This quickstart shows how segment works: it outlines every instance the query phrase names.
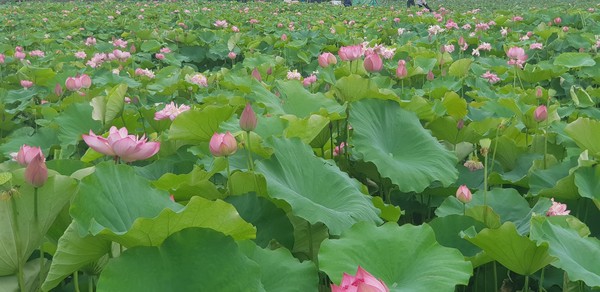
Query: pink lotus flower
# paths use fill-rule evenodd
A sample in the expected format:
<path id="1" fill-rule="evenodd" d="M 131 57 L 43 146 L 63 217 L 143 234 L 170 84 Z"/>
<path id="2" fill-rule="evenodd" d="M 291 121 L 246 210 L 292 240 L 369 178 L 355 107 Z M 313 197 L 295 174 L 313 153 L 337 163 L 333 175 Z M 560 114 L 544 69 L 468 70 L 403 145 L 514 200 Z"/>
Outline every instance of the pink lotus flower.
<path id="1" fill-rule="evenodd" d="M 567 26 L 563 26 L 562 29 L 563 32 L 568 32 L 569 31 L 569 27 Z"/>
<path id="2" fill-rule="evenodd" d="M 172 103 L 167 104 L 162 110 L 155 113 L 154 118 L 156 120 L 163 120 L 168 118 L 172 121 L 180 114 L 186 111 L 190 110 L 190 107 L 186 105 L 181 104 L 183 105 L 177 106 L 174 102 L 170 102 Z"/>
<path id="3" fill-rule="evenodd" d="M 312 84 L 317 81 L 317 79 L 316 75 L 312 74 L 311 75 L 305 78 L 304 78 L 303 82 L 303 86 L 307 87 L 311 85 Z"/>
<path id="4" fill-rule="evenodd" d="M 335 147 L 333 151 L 333 156 L 339 156 L 342 152 L 346 146 L 345 142 L 341 142 L 340 145 Z"/>
<path id="5" fill-rule="evenodd" d="M 435 76 L 433 72 L 431 71 L 433 70 L 429 70 L 429 73 L 428 71 L 426 79 L 430 81 L 434 80 Z"/>
<path id="6" fill-rule="evenodd" d="M 241 129 L 248 132 L 252 131 L 256 128 L 257 122 L 257 117 L 250 104 L 251 103 L 247 103 L 240 117 L 240 119 L 239 124 Z"/>
<path id="7" fill-rule="evenodd" d="M 281 40 L 285 42 L 285 40 L 286 42 L 288 38 L 286 34 L 282 34 L 281 36 Z"/>
<path id="8" fill-rule="evenodd" d="M 25 89 L 27 89 L 33 86 L 33 82 L 28 80 L 20 80 L 20 85 Z"/>
<path id="9" fill-rule="evenodd" d="M 543 92 L 542 88 L 538 86 L 536 89 L 536 97 L 539 98 L 543 97 Z"/>
<path id="10" fill-rule="evenodd" d="M 332 284 L 331 289 L 332 292 L 389 292 L 389 289 L 382 280 L 377 279 L 372 275 L 359 266 L 355 276 L 352 276 L 346 273 L 343 274 L 342 281 L 339 286 Z"/>
<path id="11" fill-rule="evenodd" d="M 255 79 L 260 82 L 262 81 L 262 77 L 260 73 L 257 68 L 254 68 L 251 73 L 251 76 Z"/>
<path id="12" fill-rule="evenodd" d="M 236 56 L 237 56 L 235 52 L 231 51 L 228 53 L 228 58 L 232 60 L 236 58 Z"/>
<path id="13" fill-rule="evenodd" d="M 352 46 L 344 46 L 339 48 L 338 54 L 341 60 L 344 61 L 352 61 L 360 58 L 363 54 L 362 46 L 360 45 L 354 45 Z"/>
<path id="14" fill-rule="evenodd" d="M 300 73 L 295 69 L 292 71 L 288 71 L 287 74 L 287 79 L 290 80 L 301 80 L 302 77 Z"/>
<path id="15" fill-rule="evenodd" d="M 60 84 L 58 83 L 55 85 L 54 92 L 57 96 L 62 96 L 63 92 L 63 90 Z"/>
<path id="16" fill-rule="evenodd" d="M 501 80 L 496 74 L 492 73 L 488 70 L 488 71 L 481 75 L 482 78 L 487 79 L 490 84 L 494 84 L 500 81 Z"/>
<path id="17" fill-rule="evenodd" d="M 365 57 L 364 62 L 363 64 L 366 71 L 369 72 L 378 72 L 382 70 L 383 66 L 383 62 L 379 55 L 375 53 L 371 53 Z"/>
<path id="18" fill-rule="evenodd" d="M 119 39 L 114 40 L 112 43 L 114 47 L 126 48 L 128 43 L 128 42 L 119 38 Z"/>
<path id="19" fill-rule="evenodd" d="M 88 37 L 85 42 L 85 45 L 88 46 L 96 45 L 97 42 L 95 38 L 93 37 Z"/>
<path id="20" fill-rule="evenodd" d="M 79 52 L 75 52 L 74 55 L 76 58 L 81 59 L 85 59 L 87 57 L 86 53 L 82 51 L 77 51 Z"/>
<path id="21" fill-rule="evenodd" d="M 523 49 L 519 47 L 512 47 L 508 50 L 507 55 L 510 60 L 508 61 L 508 65 L 514 65 L 520 68 L 523 68 L 523 64 L 524 64 L 528 57 L 525 53 L 524 49 Z"/>
<path id="22" fill-rule="evenodd" d="M 141 76 L 139 75 L 145 76 L 151 79 L 155 78 L 155 75 L 153 71 L 148 69 L 147 69 L 138 68 L 134 71 L 135 75 Z"/>
<path id="23" fill-rule="evenodd" d="M 20 165 L 25 166 L 29 164 L 33 159 L 35 157 L 39 154 L 43 155 L 40 147 L 29 146 L 29 145 L 24 144 L 17 153 L 13 155 L 16 162 L 18 162 Z"/>
<path id="24" fill-rule="evenodd" d="M 554 24 L 559 25 L 562 21 L 563 20 L 559 17 L 557 17 L 553 20 Z"/>
<path id="25" fill-rule="evenodd" d="M 40 58 L 45 56 L 45 53 L 43 51 L 39 50 L 34 50 L 30 52 L 29 51 L 29 55 L 33 57 L 40 57 Z"/>
<path id="26" fill-rule="evenodd" d="M 0 64 L 4 64 L 5 62 L 5 55 L 4 54 L 0 54 Z"/>
<path id="27" fill-rule="evenodd" d="M 236 26 L 232 26 L 231 29 L 233 32 L 239 32 L 240 31 L 238 27 Z"/>
<path id="28" fill-rule="evenodd" d="M 400 79 L 406 78 L 408 74 L 406 66 L 406 61 L 404 60 L 399 60 L 398 62 L 398 66 L 396 72 L 396 76 Z"/>
<path id="29" fill-rule="evenodd" d="M 167 47 L 162 48 L 160 49 L 160 53 L 166 54 L 171 52 L 171 49 Z"/>
<path id="30" fill-rule="evenodd" d="M 156 53 L 155 56 L 158 60 L 163 60 L 165 58 L 164 54 L 160 53 Z"/>
<path id="31" fill-rule="evenodd" d="M 18 51 L 14 53 L 14 57 L 21 60 L 25 59 L 26 55 L 25 53 L 21 51 Z"/>
<path id="32" fill-rule="evenodd" d="M 539 123 L 546 120 L 548 116 L 547 108 L 545 105 L 541 105 L 537 107 L 534 112 L 534 120 Z"/>
<path id="33" fill-rule="evenodd" d="M 461 202 L 464 204 L 469 203 L 472 199 L 472 194 L 468 187 L 466 185 L 462 185 L 457 189 L 456 194 L 456 198 Z"/>
<path id="34" fill-rule="evenodd" d="M 48 170 L 46 166 L 45 159 L 41 151 L 35 154 L 35 155 L 28 164 L 26 168 L 24 176 L 26 182 L 37 188 L 41 187 L 47 181 L 48 177 Z"/>
<path id="35" fill-rule="evenodd" d="M 567 210 L 567 206 L 568 205 L 557 202 L 554 201 L 554 198 L 551 198 L 552 204 L 552 205 L 549 209 L 546 214 L 546 216 L 558 216 L 569 215 L 570 211 L 571 210 Z"/>
<path id="36" fill-rule="evenodd" d="M 194 84 L 204 87 L 208 87 L 207 78 L 203 74 L 199 73 L 188 78 L 186 75 L 186 80 L 191 83 Z"/>
<path id="37" fill-rule="evenodd" d="M 237 151 L 237 142 L 236 140 L 229 131 L 224 134 L 214 133 L 209 143 L 209 149 L 212 154 L 217 157 L 224 156 L 229 156 L 233 154 Z"/>
<path id="38" fill-rule="evenodd" d="M 336 64 L 337 63 L 337 59 L 333 54 L 329 52 L 326 52 L 319 55 L 318 60 L 319 65 L 324 68 L 327 67 L 332 64 Z"/>
<path id="39" fill-rule="evenodd" d="M 75 91 L 76 91 L 82 88 L 81 81 L 78 77 L 68 77 L 65 82 L 65 85 L 68 90 Z"/>
<path id="40" fill-rule="evenodd" d="M 109 134 L 107 138 L 96 135 L 90 130 L 89 135 L 82 135 L 83 139 L 89 147 L 98 152 L 110 156 L 115 156 L 126 162 L 129 162 L 146 159 L 156 154 L 160 148 L 160 142 L 147 142 L 145 135 L 140 138 L 136 136 L 128 134 L 128 130 L 124 127 L 118 130 L 114 125 L 109 129 Z"/>
<path id="41" fill-rule="evenodd" d="M 542 50 L 543 48 L 543 44 L 541 43 L 535 43 L 531 44 L 529 48 L 532 49 L 530 50 L 537 49 Z"/>

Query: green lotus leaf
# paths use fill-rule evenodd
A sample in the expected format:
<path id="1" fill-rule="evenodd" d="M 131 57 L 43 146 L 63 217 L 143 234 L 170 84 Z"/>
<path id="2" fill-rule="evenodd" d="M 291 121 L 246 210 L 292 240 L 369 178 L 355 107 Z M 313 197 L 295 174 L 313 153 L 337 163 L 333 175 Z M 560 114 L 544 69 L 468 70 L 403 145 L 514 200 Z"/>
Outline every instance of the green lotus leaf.
<path id="1" fill-rule="evenodd" d="M 234 111 L 234 108 L 227 106 L 208 106 L 200 110 L 193 109 L 185 112 L 178 116 L 173 122 L 169 131 L 169 138 L 194 142 L 209 142 L 214 133 L 218 131 L 220 123 L 229 119 L 232 115 Z"/>
<path id="2" fill-rule="evenodd" d="M 536 216 L 532 220 L 531 238 L 542 243 L 548 244 L 550 255 L 559 259 L 552 265 L 564 270 L 568 274 L 570 281 L 583 281 L 588 285 L 594 287 L 600 286 L 600 266 L 597 261 L 600 256 L 600 239 L 589 237 L 581 237 L 577 230 L 559 222 L 566 220 L 571 216 L 556 216 L 552 217 Z"/>
<path id="3" fill-rule="evenodd" d="M 554 65 L 560 65 L 569 68 L 587 67 L 594 66 L 596 63 L 592 57 L 587 53 L 567 52 L 561 54 L 554 59 Z"/>
<path id="4" fill-rule="evenodd" d="M 91 104 L 93 108 L 92 117 L 95 120 L 100 121 L 103 125 L 110 123 L 114 119 L 119 116 L 122 112 L 124 107 L 124 99 L 128 88 L 127 84 L 122 83 L 122 84 L 117 85 L 108 91 L 107 96 L 99 96 L 92 99 Z"/>
<path id="5" fill-rule="evenodd" d="M 98 282 L 97 291 L 101 292 L 106 291 L 191 291 L 266 291 L 262 288 L 260 267 L 257 263 L 249 259 L 242 253 L 233 239 L 215 230 L 200 228 L 188 228 L 171 235 L 158 247 L 150 247 L 144 246 L 127 249 L 121 256 L 110 261 L 103 271 Z M 130 276 L 133 270 L 137 271 L 135 277 Z"/>
<path id="6" fill-rule="evenodd" d="M 293 257 L 289 250 L 282 248 L 274 250 L 265 249 L 261 248 L 249 241 L 244 241 L 239 243 L 241 251 L 249 258 L 259 264 L 261 272 L 261 281 L 265 291 L 279 292 L 290 291 L 288 292 L 299 291 L 318 291 L 318 284 L 319 280 L 317 268 L 312 262 L 308 261 L 301 262 L 297 259 Z"/>
<path id="7" fill-rule="evenodd" d="M 553 262 L 556 259 L 548 254 L 548 243 L 535 244 L 537 243 L 529 238 L 518 234 L 516 227 L 513 222 L 506 222 L 497 229 L 484 229 L 478 233 L 473 228 L 468 230 L 463 233 L 463 238 L 474 244 L 486 252 L 492 258 L 513 272 L 523 275 L 531 275 L 540 269 Z"/>
<path id="8" fill-rule="evenodd" d="M 472 59 L 459 59 L 461 60 L 457 60 L 451 64 L 449 68 L 449 72 L 448 72 L 450 76 L 461 77 L 463 77 L 467 75 L 469 71 L 471 65 L 473 61 Z"/>
<path id="9" fill-rule="evenodd" d="M 360 221 L 381 222 L 377 214 L 377 210 L 370 201 L 368 197 L 361 193 L 358 183 L 337 167 L 329 162 L 315 156 L 311 148 L 303 143 L 298 139 L 284 139 L 272 138 L 270 143 L 275 153 L 270 159 L 258 162 L 256 170 L 265 176 L 269 195 L 274 198 L 286 201 L 291 207 L 294 214 L 305 219 L 313 224 L 320 222 L 326 224 L 332 234 L 338 235 L 353 224 Z"/>
<path id="10" fill-rule="evenodd" d="M 42 288 L 44 291 L 48 291 L 58 285 L 64 279 L 76 271 L 87 265 L 96 261 L 105 255 L 109 253 L 111 246 L 111 241 L 100 237 L 89 236 L 81 237 L 77 231 L 78 227 L 76 222 L 72 222 L 59 240 L 57 249 L 53 257 L 51 266 Z"/>
<path id="11" fill-rule="evenodd" d="M 366 98 L 371 98 L 386 99 L 397 100 L 398 98 L 396 95 L 379 89 L 376 83 L 370 78 L 365 78 L 355 74 L 350 74 L 352 75 L 342 77 L 335 82 L 335 90 L 342 100 L 349 102 L 360 100 Z"/>
<path id="12" fill-rule="evenodd" d="M 38 213 L 39 227 L 34 221 L 34 188 L 24 181 L 24 169 L 22 168 L 13 172 L 12 184 L 19 187 L 14 187 L 9 195 L 3 191 L 2 195 L 10 198 L 0 200 L 0 229 L 4 231 L 0 233 L 0 277 L 16 273 L 19 261 L 25 263 L 35 249 L 39 248 L 44 238 L 44 234 L 47 232 L 62 209 L 70 200 L 76 189 L 76 183 L 74 179 L 51 172 L 48 179 L 44 185 L 38 189 Z M 13 209 L 16 205 L 19 240 L 14 236 L 13 221 Z M 17 247 L 21 252 L 17 254 Z"/>
<path id="13" fill-rule="evenodd" d="M 483 223 L 469 216 L 453 215 L 443 217 L 437 217 L 428 223 L 431 227 L 434 230 L 437 242 L 444 246 L 458 249 L 466 257 L 473 257 L 482 250 L 460 236 L 461 231 L 466 230 L 473 226 L 477 232 L 481 231 L 485 226 Z"/>
<path id="14" fill-rule="evenodd" d="M 222 199 L 225 195 L 219 191 L 215 185 L 209 180 L 215 173 L 203 171 L 199 166 L 194 166 L 193 170 L 186 174 L 180 174 L 178 175 L 170 173 L 166 173 L 160 177 L 157 181 L 153 182 L 154 186 L 159 189 L 166 190 L 175 197 L 177 201 L 187 200 L 193 196 L 200 196 L 209 199 Z"/>
<path id="15" fill-rule="evenodd" d="M 577 145 L 581 148 L 589 151 L 589 153 L 597 158 L 600 158 L 600 135 L 590 134 L 591 133 L 600 133 L 600 121 L 592 119 L 586 118 L 578 118 L 578 119 L 570 123 L 566 126 L 564 130 L 567 135 L 574 140 Z"/>
<path id="16" fill-rule="evenodd" d="M 320 114 L 324 116 L 334 115 L 337 116 L 345 115 L 345 107 L 337 103 L 334 99 L 328 98 L 323 93 L 312 93 L 302 86 L 301 82 L 295 81 L 278 81 L 277 86 L 281 94 L 281 99 L 283 103 L 283 107 L 286 113 L 294 115 L 300 118 L 308 117 L 312 114 Z"/>
<path id="17" fill-rule="evenodd" d="M 584 167 L 578 168 L 575 172 L 575 184 L 579 190 L 579 194 L 583 197 L 590 198 L 595 202 L 596 206 L 600 206 L 600 167 L 596 166 L 590 167 Z"/>
<path id="18" fill-rule="evenodd" d="M 441 246 L 436 242 L 435 234 L 430 226 L 426 224 L 420 226 L 404 225 L 399 227 L 396 223 L 387 223 L 379 227 L 367 222 L 360 222 L 342 234 L 339 239 L 327 239 L 322 243 L 319 253 L 319 266 L 331 279 L 333 283 L 340 284 L 343 273 L 354 274 L 359 265 L 376 277 L 384 281 L 391 291 L 412 291 L 416 292 L 443 291 L 454 291 L 455 286 L 459 284 L 467 285 L 472 272 L 472 267 L 470 262 L 465 261 L 463 256 L 458 250 Z"/>
<path id="19" fill-rule="evenodd" d="M 65 109 L 54 121 L 59 125 L 58 138 L 63 144 L 75 144 L 82 139 L 82 134 L 87 134 L 91 130 L 96 133 L 100 131 L 102 126 L 99 122 L 92 119 L 92 113 L 93 109 L 89 103 L 74 103 Z"/>
<path id="20" fill-rule="evenodd" d="M 453 153 L 446 149 L 422 127 L 417 117 L 412 113 L 403 109 L 396 102 L 365 99 L 352 104 L 349 122 L 354 129 L 352 140 L 353 150 L 362 156 L 365 161 L 373 162 L 376 166 L 382 177 L 387 177 L 404 192 L 420 192 L 436 181 L 445 186 L 452 184 L 458 178 L 458 171 L 455 166 L 457 162 L 457 158 Z"/>

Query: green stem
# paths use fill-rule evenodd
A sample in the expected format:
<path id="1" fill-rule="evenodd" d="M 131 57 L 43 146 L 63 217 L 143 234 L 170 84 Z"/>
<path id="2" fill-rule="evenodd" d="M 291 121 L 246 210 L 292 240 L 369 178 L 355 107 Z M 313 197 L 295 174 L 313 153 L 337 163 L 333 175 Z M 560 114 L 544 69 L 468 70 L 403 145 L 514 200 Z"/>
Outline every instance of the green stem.
<path id="1" fill-rule="evenodd" d="M 92 275 L 89 275 L 88 284 L 88 292 L 94 292 L 94 279 Z"/>
<path id="2" fill-rule="evenodd" d="M 467 204 L 463 203 L 463 215 L 466 216 L 466 205 Z"/>
<path id="3" fill-rule="evenodd" d="M 26 291 L 24 276 L 23 268 L 23 264 L 21 245 L 21 239 L 19 231 L 18 220 L 18 213 L 17 208 L 16 199 L 14 196 L 10 198 L 11 202 L 13 219 L 12 221 L 13 233 L 15 240 L 17 259 L 18 272 L 17 273 L 18 284 L 21 291 Z"/>
<path id="4" fill-rule="evenodd" d="M 232 193 L 231 181 L 231 176 L 230 167 L 229 158 L 230 157 L 226 156 L 226 161 L 227 179 L 227 186 L 230 196 L 233 192 Z"/>
<path id="5" fill-rule="evenodd" d="M 34 221 L 37 226 L 40 227 L 39 224 L 40 224 L 39 220 L 38 211 L 38 188 L 36 187 L 34 187 Z"/>
<path id="6" fill-rule="evenodd" d="M 309 258 L 314 261 L 317 268 L 318 270 L 318 258 L 313 258 L 314 256 L 314 251 L 312 233 L 312 227 L 310 223 L 310 222 L 307 221 L 308 228 L 309 250 L 309 254 L 310 252 Z"/>
<path id="7" fill-rule="evenodd" d="M 547 162 L 548 136 L 548 122 L 546 119 L 546 126 L 544 130 L 544 150 L 543 165 L 543 169 L 547 169 Z"/>
<path id="8" fill-rule="evenodd" d="M 76 292 L 80 292 L 79 284 L 78 271 L 75 271 L 73 274 L 74 287 L 75 291 Z"/>
<path id="9" fill-rule="evenodd" d="M 525 282 L 524 286 L 522 290 L 524 292 L 529 292 L 529 276 L 527 275 L 525 275 Z"/>
<path id="10" fill-rule="evenodd" d="M 484 223 L 487 227 L 487 200 L 488 180 L 488 157 L 487 152 L 484 157 L 484 204 L 483 217 Z"/>
<path id="11" fill-rule="evenodd" d="M 498 286 L 497 271 L 497 265 L 495 260 L 493 263 L 493 272 L 494 276 L 493 274 L 494 280 L 494 291 L 496 291 L 498 290 Z"/>
<path id="12" fill-rule="evenodd" d="M 247 151 L 249 163 L 249 167 L 252 172 L 254 169 L 254 165 L 252 156 L 251 145 L 250 131 L 246 131 L 247 147 L 246 149 Z"/>
<path id="13" fill-rule="evenodd" d="M 543 287 L 544 277 L 545 267 L 543 267 L 541 273 L 540 279 L 539 282 L 539 286 L 538 291 L 541 292 L 542 292 L 544 288 Z"/>

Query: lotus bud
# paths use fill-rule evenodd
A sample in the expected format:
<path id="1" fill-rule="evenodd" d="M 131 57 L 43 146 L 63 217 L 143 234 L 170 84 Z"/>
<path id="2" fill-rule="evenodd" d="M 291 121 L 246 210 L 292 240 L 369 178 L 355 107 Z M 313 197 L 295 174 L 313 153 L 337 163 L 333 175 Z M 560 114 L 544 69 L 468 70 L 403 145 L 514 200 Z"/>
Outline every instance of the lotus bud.
<path id="1" fill-rule="evenodd" d="M 48 170 L 45 163 L 45 157 L 39 151 L 27 166 L 25 172 L 25 179 L 28 183 L 37 188 L 41 187 L 48 179 Z"/>
<path id="2" fill-rule="evenodd" d="M 434 80 L 435 77 L 432 71 L 433 70 L 429 70 L 429 73 L 428 71 L 426 79 L 430 81 Z"/>
<path id="3" fill-rule="evenodd" d="M 364 67 L 367 72 L 376 72 L 380 71 L 383 67 L 383 62 L 379 55 L 375 53 L 373 53 L 366 56 L 363 63 Z"/>
<path id="4" fill-rule="evenodd" d="M 538 86 L 536 89 L 536 96 L 537 98 L 541 98 L 543 96 L 543 92 L 541 87 Z"/>
<path id="5" fill-rule="evenodd" d="M 262 78 L 260 73 L 257 68 L 255 68 L 253 69 L 251 74 L 253 78 L 254 78 L 260 82 L 262 81 Z"/>
<path id="6" fill-rule="evenodd" d="M 232 51 L 228 53 L 228 58 L 232 59 L 232 60 L 236 58 L 236 56 L 237 56 L 235 52 Z"/>
<path id="7" fill-rule="evenodd" d="M 406 66 L 406 61 L 404 60 L 399 60 L 398 62 L 398 66 L 396 72 L 396 76 L 400 79 L 404 79 L 408 74 Z"/>
<path id="8" fill-rule="evenodd" d="M 91 87 L 92 81 L 90 77 L 86 74 L 81 74 L 83 75 L 79 76 L 79 80 L 82 88 L 86 88 L 86 89 Z"/>
<path id="9" fill-rule="evenodd" d="M 534 118 L 537 123 L 542 122 L 546 120 L 548 116 L 547 108 L 545 105 L 541 105 L 537 107 L 534 112 Z"/>
<path id="10" fill-rule="evenodd" d="M 57 96 L 62 96 L 63 92 L 63 90 L 60 84 L 58 83 L 55 85 L 54 92 Z"/>
<path id="11" fill-rule="evenodd" d="M 214 133 L 209 143 L 209 149 L 212 154 L 217 157 L 224 156 L 229 156 L 233 154 L 237 151 L 237 141 L 229 131 L 224 134 Z"/>
<path id="12" fill-rule="evenodd" d="M 472 194 L 468 187 L 466 185 L 462 185 L 457 189 L 456 194 L 456 198 L 461 202 L 464 204 L 469 203 L 472 199 Z"/>
<path id="13" fill-rule="evenodd" d="M 251 103 L 247 103 L 240 117 L 240 121 L 239 124 L 241 129 L 248 132 L 252 131 L 256 128 L 257 122 L 257 117 L 250 104 Z"/>

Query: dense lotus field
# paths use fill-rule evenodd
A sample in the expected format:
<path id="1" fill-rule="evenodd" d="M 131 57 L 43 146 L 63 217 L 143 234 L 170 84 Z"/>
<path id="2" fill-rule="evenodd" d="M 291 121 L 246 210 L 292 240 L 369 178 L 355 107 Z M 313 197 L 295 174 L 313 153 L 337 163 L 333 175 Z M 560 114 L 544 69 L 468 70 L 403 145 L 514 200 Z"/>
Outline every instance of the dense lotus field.
<path id="1" fill-rule="evenodd" d="M 600 150 L 600 6 L 593 2 L 550 1 L 541 9 L 510 1 L 494 1 L 475 8 L 459 1 L 431 2 L 433 13 L 398 2 L 394 6 L 334 6 L 328 3 L 148 2 L 94 2 L 0 4 L 0 291 L 489 291 L 591 291 L 600 288 Z"/>

